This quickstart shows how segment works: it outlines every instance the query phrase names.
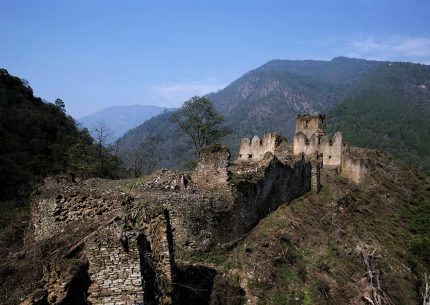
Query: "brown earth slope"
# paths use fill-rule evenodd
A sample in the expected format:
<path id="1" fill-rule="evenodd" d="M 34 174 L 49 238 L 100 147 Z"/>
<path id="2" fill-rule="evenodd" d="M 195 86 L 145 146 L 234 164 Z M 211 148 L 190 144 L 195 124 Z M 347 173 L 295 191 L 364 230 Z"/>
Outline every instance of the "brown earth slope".
<path id="1" fill-rule="evenodd" d="M 428 229 L 430 204 L 428 179 L 409 169 L 395 165 L 392 160 L 382 156 L 377 152 L 366 150 L 372 172 L 364 185 L 357 186 L 328 169 L 322 171 L 322 190 L 317 194 L 308 194 L 288 204 L 283 205 L 264 219 L 240 242 L 232 250 L 196 256 L 191 259 L 209 263 L 226 272 L 245 289 L 249 304 L 376 304 L 375 299 L 380 300 L 380 304 L 421 304 L 422 281 L 424 272 L 429 270 L 429 233 Z M 371 285 L 369 276 L 373 276 Z"/>
<path id="2" fill-rule="evenodd" d="M 430 220 L 430 180 L 407 168 L 398 166 L 390 159 L 372 150 L 359 150 L 368 160 L 371 173 L 363 185 L 357 185 L 340 176 L 333 170 L 323 169 L 321 178 L 323 186 L 318 194 L 309 193 L 289 203 L 284 204 L 264 218 L 247 234 L 237 241 L 218 246 L 216 250 L 191 254 L 179 249 L 175 253 L 178 265 L 195 266 L 193 272 L 206 266 L 217 272 L 212 288 L 203 292 L 209 304 L 240 304 L 244 292 L 247 304 L 379 304 L 416 304 L 422 304 L 421 295 L 424 273 L 430 270 L 429 228 Z M 63 255 L 79 241 L 97 227 L 97 223 L 82 224 L 54 234 L 49 239 L 36 242 L 27 232 L 25 219 L 1 233 L 0 264 L 0 304 L 16 304 L 30 293 L 35 292 L 47 285 L 55 288 L 58 283 L 49 284 L 50 274 L 55 273 L 61 278 L 72 278 L 64 300 L 71 301 L 75 291 L 86 291 L 89 281 L 81 271 L 86 265 L 79 257 L 69 258 Z M 105 181 L 103 186 L 109 189 L 130 190 L 131 186 L 150 181 L 149 177 L 144 179 Z M 200 284 L 188 278 L 191 287 L 181 287 L 194 293 L 199 291 Z M 75 304 L 85 304 L 83 300 L 74 300 Z"/>

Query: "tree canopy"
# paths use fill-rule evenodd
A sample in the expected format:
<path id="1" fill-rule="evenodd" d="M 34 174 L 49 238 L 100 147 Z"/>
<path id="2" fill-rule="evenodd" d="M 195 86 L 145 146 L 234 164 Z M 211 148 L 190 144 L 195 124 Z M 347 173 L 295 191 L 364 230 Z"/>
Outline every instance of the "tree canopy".
<path id="1" fill-rule="evenodd" d="M 31 192 L 31 186 L 47 175 L 68 172 L 73 172 L 77 177 L 112 176 L 106 174 L 106 170 L 101 170 L 100 162 L 97 162 L 101 150 L 105 154 L 105 149 L 96 145 L 86 129 L 80 130 L 73 119 L 65 111 L 65 104 L 60 98 L 53 103 L 48 103 L 33 95 L 33 91 L 26 81 L 10 75 L 6 70 L 0 69 L 0 200 L 0 206 L 2 200 L 26 196 Z M 110 160 L 110 164 L 116 163 Z"/>
<path id="2" fill-rule="evenodd" d="M 204 146 L 218 142 L 224 136 L 229 133 L 228 129 L 224 127 L 224 117 L 216 112 L 210 100 L 204 97 L 195 96 L 185 102 L 182 107 L 171 116 L 171 120 L 178 125 L 182 133 L 184 133 L 189 139 L 193 147 L 194 152 L 196 156 Z"/>

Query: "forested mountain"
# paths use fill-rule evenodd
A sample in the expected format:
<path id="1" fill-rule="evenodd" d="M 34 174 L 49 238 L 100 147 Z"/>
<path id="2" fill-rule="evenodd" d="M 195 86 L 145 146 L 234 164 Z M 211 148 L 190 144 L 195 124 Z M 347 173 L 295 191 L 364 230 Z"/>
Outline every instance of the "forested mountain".
<path id="1" fill-rule="evenodd" d="M 78 123 L 80 123 L 82 127 L 86 127 L 90 132 L 98 123 L 103 122 L 109 127 L 112 132 L 111 139 L 112 142 L 123 135 L 127 131 L 141 124 L 152 117 L 159 114 L 168 108 L 149 105 L 128 105 L 126 106 L 116 106 L 103 109 L 92 114 L 78 119 Z"/>
<path id="2" fill-rule="evenodd" d="M 406 63 L 389 63 L 380 67 L 371 75 L 358 84 L 355 90 L 355 94 L 345 99 L 329 112 L 329 117 L 331 121 L 328 125 L 332 131 L 341 130 L 348 142 L 354 145 L 373 148 L 392 154 L 397 159 L 412 165 L 426 172 L 430 173 L 430 115 L 430 66 Z"/>
<path id="3" fill-rule="evenodd" d="M 208 97 L 220 113 L 225 116 L 226 122 L 233 132 L 223 140 L 236 154 L 241 136 L 261 135 L 265 132 L 277 131 L 291 138 L 297 113 L 311 113 L 322 112 L 328 114 L 328 119 L 335 123 L 331 131 L 341 130 L 350 144 L 377 148 L 393 155 L 428 172 L 430 167 L 425 160 L 430 155 L 429 136 L 424 130 L 429 130 L 430 97 L 429 96 L 430 66 L 408 63 L 397 63 L 337 57 L 330 61 L 298 60 L 273 60 L 254 70 L 247 73 L 219 92 L 209 94 Z M 179 136 L 174 125 L 169 120 L 169 112 L 148 121 L 125 134 L 122 140 L 122 154 L 137 148 L 148 137 L 161 135 L 160 155 L 159 166 L 180 167 L 190 155 L 185 149 L 186 139 Z"/>
<path id="4" fill-rule="evenodd" d="M 16 205 L 25 206 L 25 200 L 31 192 L 33 185 L 47 175 L 62 173 L 70 171 L 81 177 L 109 176 L 116 163 L 101 145 L 95 144 L 86 130 L 79 130 L 74 120 L 65 113 L 64 104 L 52 104 L 34 96 L 31 87 L 22 79 L 12 76 L 5 69 L 0 69 L 0 193 L 0 228 L 4 225 L 13 212 Z"/>

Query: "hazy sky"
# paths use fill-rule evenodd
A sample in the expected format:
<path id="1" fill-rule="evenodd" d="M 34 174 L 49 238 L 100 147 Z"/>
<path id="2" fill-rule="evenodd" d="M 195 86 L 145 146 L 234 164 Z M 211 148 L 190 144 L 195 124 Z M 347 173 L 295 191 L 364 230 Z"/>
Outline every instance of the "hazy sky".
<path id="1" fill-rule="evenodd" d="M 272 59 L 330 59 L 338 55 L 374 59 L 409 61 L 430 64 L 430 1 L 362 0 L 295 0 L 288 1 L 216 0 L 183 1 L 93 0 L 0 0 L 0 67 L 5 68 L 12 74 L 28 80 L 37 95 L 51 102 L 60 97 L 64 100 L 68 113 L 77 118 L 108 106 L 132 104 L 151 104 L 176 107 L 191 96 L 218 90 L 248 71 L 257 67 Z"/>

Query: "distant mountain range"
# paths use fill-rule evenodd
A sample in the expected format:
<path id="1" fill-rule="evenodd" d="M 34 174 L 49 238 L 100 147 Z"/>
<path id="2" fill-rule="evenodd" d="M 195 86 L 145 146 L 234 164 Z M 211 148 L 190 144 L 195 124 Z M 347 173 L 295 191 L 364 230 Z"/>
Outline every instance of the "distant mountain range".
<path id="1" fill-rule="evenodd" d="M 393 155 L 399 160 L 413 165 L 427 172 L 430 171 L 430 77 L 430 66 L 410 63 L 375 61 L 338 57 L 328 61 L 304 60 L 273 60 L 254 70 L 247 73 L 219 92 L 207 95 L 218 111 L 225 116 L 226 122 L 234 132 L 223 140 L 230 147 L 234 155 L 237 151 L 241 136 L 261 135 L 265 132 L 276 131 L 285 135 L 291 140 L 293 135 L 295 118 L 298 113 L 327 113 L 328 125 L 331 132 L 338 130 L 343 132 L 348 143 L 365 147 L 375 148 Z M 123 156 L 137 147 L 149 137 L 158 136 L 160 153 L 159 166 L 172 167 L 181 167 L 191 155 L 187 148 L 187 139 L 180 136 L 176 127 L 168 120 L 173 112 L 166 112 L 151 119 L 126 133 L 121 140 L 124 145 L 121 152 Z"/>
<path id="2" fill-rule="evenodd" d="M 168 108 L 149 105 L 127 105 L 125 106 L 116 106 L 103 109 L 92 114 L 81 118 L 77 120 L 80 125 L 90 131 L 100 122 L 104 122 L 110 129 L 112 133 L 111 141 L 114 141 L 123 135 L 127 131 L 141 124 L 147 120 L 163 112 Z"/>

